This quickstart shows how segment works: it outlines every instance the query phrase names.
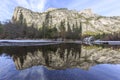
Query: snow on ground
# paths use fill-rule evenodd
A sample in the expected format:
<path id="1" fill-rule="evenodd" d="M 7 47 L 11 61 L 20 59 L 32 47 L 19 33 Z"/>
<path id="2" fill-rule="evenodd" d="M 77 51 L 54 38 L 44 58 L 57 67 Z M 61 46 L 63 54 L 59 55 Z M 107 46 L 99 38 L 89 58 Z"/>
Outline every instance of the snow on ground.
<path id="1" fill-rule="evenodd" d="M 120 45 L 120 41 L 100 41 L 96 40 L 95 42 L 94 40 L 94 44 L 103 44 L 116 45 Z"/>
<path id="2" fill-rule="evenodd" d="M 0 42 L 52 42 L 52 40 L 46 40 L 40 39 L 42 40 L 0 40 Z"/>

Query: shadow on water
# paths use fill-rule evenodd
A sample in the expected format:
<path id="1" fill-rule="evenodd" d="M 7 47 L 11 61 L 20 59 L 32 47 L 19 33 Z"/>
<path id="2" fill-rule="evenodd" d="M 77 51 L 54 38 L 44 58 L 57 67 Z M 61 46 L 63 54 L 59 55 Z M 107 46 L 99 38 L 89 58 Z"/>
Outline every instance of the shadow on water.
<path id="1" fill-rule="evenodd" d="M 8 47 L 0 47 L 0 80 L 120 80 L 119 73 L 120 75 L 120 65 L 117 65 L 118 64 L 120 64 L 120 49 L 118 46 L 117 49 L 112 46 L 89 46 L 74 44 L 56 44 L 58 45 L 54 45 L 34 46 L 28 46 L 14 47 L 16 46 Z M 116 64 L 116 65 L 112 65 L 115 64 Z"/>

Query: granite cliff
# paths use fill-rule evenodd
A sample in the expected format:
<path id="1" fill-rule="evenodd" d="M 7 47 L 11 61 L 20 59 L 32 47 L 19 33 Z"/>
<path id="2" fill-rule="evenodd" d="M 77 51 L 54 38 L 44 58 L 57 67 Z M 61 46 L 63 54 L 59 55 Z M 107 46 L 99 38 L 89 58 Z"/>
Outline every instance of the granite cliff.
<path id="1" fill-rule="evenodd" d="M 94 13 L 93 13 L 91 9 L 87 9 L 80 11 L 73 10 L 69 10 L 65 8 L 61 8 L 57 9 L 55 8 L 51 8 L 47 10 L 46 11 L 41 13 L 37 12 L 34 12 L 28 9 L 20 7 L 16 7 L 13 15 L 12 20 L 14 22 L 18 22 L 25 23 L 28 25 L 26 26 L 31 26 L 31 25 L 38 29 L 42 27 L 43 25 L 43 23 L 45 23 L 47 27 L 56 27 L 59 32 L 59 30 L 61 21 L 65 21 L 66 31 L 68 28 L 67 23 L 69 22 L 71 29 L 73 29 L 73 25 L 77 24 L 79 28 L 80 22 L 82 22 L 82 32 L 85 33 L 89 32 L 98 33 L 104 33 L 102 32 L 108 33 L 120 31 L 120 18 L 119 16 L 109 17 L 98 15 Z"/>

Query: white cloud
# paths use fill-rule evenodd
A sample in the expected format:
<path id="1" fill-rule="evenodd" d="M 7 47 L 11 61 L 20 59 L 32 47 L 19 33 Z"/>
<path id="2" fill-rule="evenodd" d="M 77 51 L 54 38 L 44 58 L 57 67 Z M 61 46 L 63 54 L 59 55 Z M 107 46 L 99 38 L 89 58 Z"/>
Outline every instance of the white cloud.
<path id="1" fill-rule="evenodd" d="M 30 9 L 34 11 L 43 11 L 45 7 L 45 5 L 47 1 L 48 0 L 16 0 L 17 4 L 20 6 Z"/>
<path id="2" fill-rule="evenodd" d="M 71 9 L 75 9 L 79 10 L 89 8 L 93 9 L 94 12 L 99 14 L 106 15 L 112 15 L 110 16 L 115 15 L 113 16 L 118 15 L 120 15 L 119 11 L 120 12 L 119 8 L 120 8 L 119 2 L 120 4 L 120 0 L 64 0 L 66 1 L 62 0 L 0 0 L 0 22 L 2 19 L 2 21 L 7 19 L 11 19 L 15 7 L 20 6 L 30 9 L 37 12 L 41 12 L 45 10 L 46 8 L 51 7 L 65 7 Z"/>
<path id="3" fill-rule="evenodd" d="M 47 1 L 45 0 L 41 0 L 43 1 L 39 1 L 37 5 L 38 10 L 44 11 L 43 10 L 45 9 L 45 5 Z"/>
<path id="4" fill-rule="evenodd" d="M 0 21 L 4 21 L 8 19 L 11 19 L 13 14 L 14 8 L 18 6 L 21 6 L 32 10 L 38 12 L 40 12 L 44 11 L 47 0 L 0 0 Z"/>
<path id="5" fill-rule="evenodd" d="M 18 5 L 21 6 L 25 7 L 29 7 L 29 5 L 27 1 L 28 0 L 15 0 Z"/>
<path id="6" fill-rule="evenodd" d="M 2 0 L 4 1 L 0 1 L 0 21 L 5 21 L 3 20 L 11 19 L 10 15 L 11 16 L 12 16 L 11 12 L 12 14 L 11 7 L 12 5 L 13 7 L 13 3 L 9 0 Z"/>

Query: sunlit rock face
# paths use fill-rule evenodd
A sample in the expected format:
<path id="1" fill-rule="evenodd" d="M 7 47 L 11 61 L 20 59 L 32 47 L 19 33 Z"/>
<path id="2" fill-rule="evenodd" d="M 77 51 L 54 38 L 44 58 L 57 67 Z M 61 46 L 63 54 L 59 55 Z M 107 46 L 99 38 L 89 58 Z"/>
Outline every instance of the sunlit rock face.
<path id="1" fill-rule="evenodd" d="M 80 22 L 82 22 L 82 26 L 83 30 L 82 28 L 83 33 L 89 32 L 100 33 L 104 33 L 102 32 L 109 33 L 119 31 L 120 31 L 120 17 L 116 16 L 118 17 L 111 17 L 101 16 L 94 13 L 93 13 L 91 9 L 86 9 L 81 11 L 69 10 L 65 8 L 58 8 L 60 9 L 51 8 L 47 10 L 46 11 L 41 13 L 37 12 L 34 12 L 28 9 L 21 7 L 16 7 L 13 15 L 12 21 L 14 22 L 18 22 L 25 23 L 29 26 L 34 26 L 34 27 L 39 29 L 40 28 L 44 25 L 43 24 L 44 22 L 47 26 L 48 27 L 56 27 L 59 31 L 61 21 L 65 21 L 66 31 L 68 28 L 67 24 L 69 21 L 71 29 L 73 29 L 73 24 L 76 25 L 76 22 L 78 26 L 76 27 L 80 27 Z"/>
<path id="2" fill-rule="evenodd" d="M 25 69 L 34 66 L 41 65 L 45 66 L 49 69 L 51 70 L 55 69 L 57 70 L 71 68 L 79 68 L 87 70 L 88 69 L 93 66 L 97 64 L 104 64 L 102 63 L 108 64 L 106 63 L 113 64 L 120 64 L 120 49 L 116 50 L 109 48 L 104 48 L 104 49 L 101 47 L 85 47 L 80 45 L 72 44 L 70 45 L 62 44 L 60 45 L 49 46 L 33 47 L 13 47 L 9 48 L 9 47 L 3 49 L 3 52 L 8 53 L 13 59 L 17 69 Z"/>

